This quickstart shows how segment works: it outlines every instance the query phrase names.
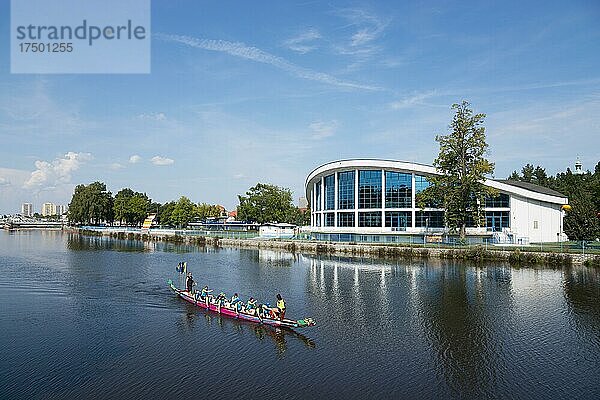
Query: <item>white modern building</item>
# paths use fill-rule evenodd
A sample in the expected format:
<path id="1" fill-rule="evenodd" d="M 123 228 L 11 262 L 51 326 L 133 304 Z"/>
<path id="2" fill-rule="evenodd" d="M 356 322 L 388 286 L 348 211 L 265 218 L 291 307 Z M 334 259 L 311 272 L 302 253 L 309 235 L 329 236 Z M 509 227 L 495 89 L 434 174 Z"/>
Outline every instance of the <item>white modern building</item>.
<path id="1" fill-rule="evenodd" d="M 33 204 L 31 203 L 22 203 L 21 210 L 21 215 L 26 216 L 24 217 L 29 217 L 33 216 L 34 212 L 33 211 Z"/>
<path id="2" fill-rule="evenodd" d="M 430 185 L 428 178 L 439 174 L 433 166 L 403 161 L 371 159 L 352 159 L 331 162 L 318 167 L 309 174 L 305 183 L 306 196 L 311 206 L 311 220 L 310 235 L 317 240 L 398 243 L 448 240 L 449 231 L 444 225 L 444 210 L 439 208 L 418 208 L 415 197 Z M 554 242 L 566 239 L 563 234 L 563 207 L 569 200 L 558 192 L 532 184 L 518 181 L 487 179 L 484 184 L 499 191 L 499 196 L 487 199 L 485 206 L 485 227 L 472 226 L 467 228 L 470 242 L 478 242 L 487 240 L 499 243 L 524 244 L 542 242 Z"/>

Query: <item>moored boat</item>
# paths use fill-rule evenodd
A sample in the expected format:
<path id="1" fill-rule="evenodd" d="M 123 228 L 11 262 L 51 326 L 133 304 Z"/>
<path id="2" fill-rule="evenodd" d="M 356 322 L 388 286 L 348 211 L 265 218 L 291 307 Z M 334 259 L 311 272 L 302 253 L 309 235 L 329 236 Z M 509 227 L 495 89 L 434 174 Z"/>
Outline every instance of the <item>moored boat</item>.
<path id="1" fill-rule="evenodd" d="M 233 318 L 239 319 L 256 323 L 269 325 L 278 327 L 293 328 L 300 328 L 314 326 L 316 322 L 311 318 L 307 318 L 298 320 L 294 320 L 285 318 L 282 320 L 274 318 L 267 318 L 236 311 L 236 310 L 223 306 L 220 307 L 214 303 L 208 302 L 208 306 L 204 301 L 197 299 L 187 291 L 178 288 L 174 286 L 173 282 L 169 279 L 167 283 L 173 292 L 174 292 L 181 298 L 199 307 Z"/>

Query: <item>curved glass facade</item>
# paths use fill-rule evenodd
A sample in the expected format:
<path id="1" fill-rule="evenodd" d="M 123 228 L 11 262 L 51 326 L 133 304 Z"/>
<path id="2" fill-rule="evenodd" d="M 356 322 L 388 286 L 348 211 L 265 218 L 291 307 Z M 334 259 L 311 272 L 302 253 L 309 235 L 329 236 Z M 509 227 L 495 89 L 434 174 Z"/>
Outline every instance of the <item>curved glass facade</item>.
<path id="1" fill-rule="evenodd" d="M 323 227 L 342 228 L 379 228 L 383 232 L 408 231 L 416 232 L 435 231 L 445 228 L 444 210 L 439 207 L 440 202 L 434 200 L 423 209 L 419 208 L 417 200 L 420 193 L 432 185 L 425 175 L 412 171 L 366 168 L 347 168 L 321 175 L 312 180 L 309 194 L 315 203 L 312 213 L 312 226 Z M 510 196 L 501 192 L 497 197 L 486 199 L 485 226 L 488 230 L 497 231 L 510 227 Z M 470 226 L 476 226 L 473 222 Z"/>

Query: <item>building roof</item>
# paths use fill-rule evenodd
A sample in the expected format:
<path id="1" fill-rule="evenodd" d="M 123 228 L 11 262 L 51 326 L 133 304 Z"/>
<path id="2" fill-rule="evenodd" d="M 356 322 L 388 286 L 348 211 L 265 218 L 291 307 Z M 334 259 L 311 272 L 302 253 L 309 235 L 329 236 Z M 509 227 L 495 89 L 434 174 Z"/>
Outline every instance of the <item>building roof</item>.
<path id="1" fill-rule="evenodd" d="M 305 185 L 306 197 L 310 198 L 311 194 L 310 185 L 327 174 L 332 174 L 339 171 L 354 169 L 387 169 L 399 171 L 404 171 L 425 176 L 440 175 L 434 166 L 412 162 L 376 159 L 349 159 L 329 162 L 314 169 L 306 178 Z M 519 181 L 497 180 L 489 178 L 485 180 L 484 184 L 499 190 L 524 197 L 554 204 L 568 204 L 568 198 L 562 194 L 556 191 L 533 184 Z"/>
<path id="2" fill-rule="evenodd" d="M 525 189 L 535 192 L 548 195 L 559 197 L 566 197 L 566 196 L 554 190 L 541 186 L 532 183 L 520 181 L 512 180 L 496 180 L 499 182 L 513 186 L 519 187 Z"/>

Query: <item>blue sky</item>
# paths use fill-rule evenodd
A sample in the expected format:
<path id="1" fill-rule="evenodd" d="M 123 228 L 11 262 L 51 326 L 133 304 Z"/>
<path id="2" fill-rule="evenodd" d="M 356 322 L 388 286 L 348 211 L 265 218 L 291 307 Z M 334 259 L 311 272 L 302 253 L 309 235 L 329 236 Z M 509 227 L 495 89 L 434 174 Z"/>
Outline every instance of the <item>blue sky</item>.
<path id="1" fill-rule="evenodd" d="M 101 180 L 114 192 L 126 186 L 146 193 L 160 203 L 186 195 L 194 201 L 224 204 L 229 210 L 237 206 L 237 197 L 259 181 L 292 188 L 295 199 L 302 195 L 304 179 L 313 168 L 331 160 L 358 157 L 386 158 L 431 163 L 439 151 L 434 135 L 447 133 L 452 104 L 467 98 L 477 112 L 485 113 L 490 159 L 496 163 L 496 177 L 503 178 L 526 163 L 542 164 L 550 174 L 565 170 L 579 156 L 587 169 L 600 160 L 600 4 L 596 1 L 545 2 L 451 2 L 285 2 L 181 1 L 153 0 L 152 5 L 152 74 L 10 75 L 9 44 L 9 1 L 0 1 L 0 213 L 18 212 L 21 202 L 33 202 L 37 211 L 45 200 L 68 204 L 75 184 Z"/>

